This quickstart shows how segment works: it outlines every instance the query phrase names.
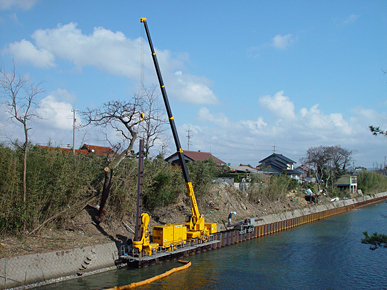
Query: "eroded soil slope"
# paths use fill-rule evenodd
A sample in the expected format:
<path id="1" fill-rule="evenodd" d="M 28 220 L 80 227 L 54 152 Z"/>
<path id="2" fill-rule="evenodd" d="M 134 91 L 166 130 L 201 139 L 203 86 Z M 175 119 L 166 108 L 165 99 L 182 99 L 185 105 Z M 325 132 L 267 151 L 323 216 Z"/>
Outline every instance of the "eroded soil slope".
<path id="1" fill-rule="evenodd" d="M 32 236 L 16 237 L 17 236 L 1 237 L 0 258 L 35 253 L 39 253 L 105 243 L 112 241 L 125 241 L 134 235 L 123 225 L 123 221 L 131 229 L 135 230 L 135 212 L 128 213 L 123 220 L 115 218 L 113 213 L 108 213 L 103 223 L 98 226 L 92 220 L 91 216 L 96 213 L 95 207 L 98 203 L 97 198 L 83 209 L 60 230 L 56 230 L 48 226 Z M 200 213 L 205 216 L 206 222 L 218 222 L 218 231 L 224 230 L 228 215 L 232 210 L 238 213 L 233 217 L 233 221 L 239 221 L 247 217 L 261 217 L 268 214 L 298 209 L 298 208 L 309 206 L 305 200 L 303 192 L 291 192 L 285 197 L 276 201 L 270 201 L 262 197 L 259 203 L 253 203 L 249 201 L 248 194 L 228 185 L 212 185 L 209 191 L 198 202 Z M 191 213 L 191 204 L 189 198 L 182 195 L 177 203 L 164 208 L 160 208 L 149 214 L 151 218 L 149 229 L 153 226 L 168 223 L 184 223 L 184 216 Z M 320 203 L 328 201 L 320 198 Z"/>

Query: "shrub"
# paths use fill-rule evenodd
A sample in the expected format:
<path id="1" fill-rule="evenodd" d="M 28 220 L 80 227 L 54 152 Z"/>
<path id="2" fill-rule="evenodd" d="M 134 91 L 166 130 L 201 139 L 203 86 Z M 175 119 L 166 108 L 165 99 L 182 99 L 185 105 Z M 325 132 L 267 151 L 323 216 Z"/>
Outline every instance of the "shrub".
<path id="1" fill-rule="evenodd" d="M 145 207 L 151 210 L 155 209 L 156 207 L 165 206 L 174 203 L 180 194 L 186 191 L 181 169 L 172 167 L 171 165 L 159 159 L 155 159 L 153 160 L 145 160 L 144 167 L 144 180 L 143 185 L 144 197 L 143 202 Z"/>
<path id="2" fill-rule="evenodd" d="M 211 159 L 206 159 L 208 160 L 201 161 L 189 162 L 187 165 L 191 182 L 192 182 L 194 189 L 196 198 L 200 199 L 204 195 L 208 189 L 208 187 L 212 182 L 217 175 L 218 177 L 218 170 L 215 162 Z"/>

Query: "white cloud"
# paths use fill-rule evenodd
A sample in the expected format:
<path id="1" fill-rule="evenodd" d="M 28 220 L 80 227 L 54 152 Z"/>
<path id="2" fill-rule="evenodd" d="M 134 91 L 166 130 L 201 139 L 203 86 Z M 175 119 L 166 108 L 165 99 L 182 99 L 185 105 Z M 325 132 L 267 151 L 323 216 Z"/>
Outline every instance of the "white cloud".
<path id="1" fill-rule="evenodd" d="M 233 164 L 246 163 L 257 165 L 259 160 L 271 154 L 273 150 L 273 145 L 276 145 L 276 151 L 298 162 L 300 157 L 304 157 L 308 148 L 321 145 L 326 146 L 339 145 L 346 149 L 360 152 L 354 156 L 356 165 L 370 167 L 377 150 L 383 152 L 387 141 L 381 137 L 373 137 L 367 128 L 370 123 L 380 125 L 383 129 L 387 129 L 387 116 L 368 109 L 358 107 L 352 110 L 352 115 L 345 119 L 342 113 L 334 113 L 326 114 L 319 109 L 320 105 L 316 104 L 309 108 L 302 108 L 296 111 L 293 102 L 280 91 L 272 97 L 266 96 L 260 100 L 271 115 L 267 122 L 262 116 L 252 119 L 231 120 L 227 115 L 221 112 L 215 113 L 204 107 L 198 111 L 197 119 L 200 121 L 200 125 L 186 124 L 179 128 L 183 137 L 187 128 L 191 128 L 193 137 L 190 150 L 211 151 L 215 156 Z"/>
<path id="2" fill-rule="evenodd" d="M 227 116 L 222 113 L 216 114 L 215 115 L 210 113 L 209 109 L 205 107 L 201 107 L 197 115 L 197 118 L 200 122 L 205 123 L 209 123 L 214 124 L 217 126 L 226 128 L 231 126 L 232 125 L 230 121 L 227 117 Z"/>
<path id="3" fill-rule="evenodd" d="M 44 48 L 38 49 L 30 42 L 23 39 L 19 42 L 15 42 L 10 44 L 2 53 L 11 53 L 14 57 L 15 61 L 20 62 L 28 62 L 37 67 L 51 67 L 55 65 L 54 61 L 55 59 L 54 55 L 50 52 Z"/>
<path id="4" fill-rule="evenodd" d="M 372 109 L 367 109 L 357 106 L 359 107 L 356 107 L 351 110 L 352 112 L 353 113 L 357 115 L 362 116 L 368 119 L 372 120 L 376 120 L 380 118 L 380 114 L 376 111 Z"/>
<path id="5" fill-rule="evenodd" d="M 94 66 L 102 71 L 115 75 L 127 77 L 138 81 L 142 78 L 140 68 L 144 65 L 144 76 L 145 82 L 157 83 L 155 71 L 151 56 L 141 60 L 141 49 L 146 41 L 141 38 L 133 39 L 126 38 L 122 32 L 113 32 L 102 27 L 96 27 L 90 35 L 83 34 L 75 22 L 64 25 L 59 25 L 53 29 L 39 29 L 32 34 L 35 45 L 26 40 L 10 44 L 3 52 L 12 54 L 16 60 L 28 62 L 38 67 L 53 67 L 56 59 L 63 59 L 69 61 L 80 69 L 85 66 Z M 183 54 L 177 58 L 173 57 L 169 50 L 160 51 L 156 49 L 157 57 L 163 72 L 163 78 L 169 82 L 171 88 L 168 92 L 171 96 L 187 103 L 200 104 L 216 104 L 219 100 L 209 87 L 211 83 L 208 79 L 185 73 L 186 68 L 183 62 L 187 60 L 187 56 Z"/>
<path id="6" fill-rule="evenodd" d="M 241 134 L 253 135 L 266 134 L 265 130 L 267 126 L 262 117 L 255 120 L 240 120 L 235 122 L 231 120 L 223 113 L 212 114 L 208 108 L 203 107 L 199 111 L 197 115 L 197 119 L 202 123 L 210 125 L 215 125 L 216 128 L 223 130 L 228 131 L 230 135 L 237 136 Z M 215 137 L 216 133 L 212 136 Z M 215 139 L 219 139 L 217 136 Z"/>
<path id="7" fill-rule="evenodd" d="M 58 98 L 52 95 L 48 95 L 43 99 L 39 103 L 39 107 L 37 110 L 38 114 L 41 119 L 40 123 L 44 123 L 46 127 L 49 127 L 53 129 L 66 130 L 72 130 L 73 119 L 72 106 L 71 104 L 59 101 Z"/>
<path id="8" fill-rule="evenodd" d="M 291 34 L 288 34 L 283 36 L 279 34 L 278 34 L 273 38 L 272 45 L 274 48 L 283 50 L 289 47 L 294 41 L 294 39 Z"/>
<path id="9" fill-rule="evenodd" d="M 183 102 L 195 104 L 217 104 L 218 100 L 217 96 L 210 90 L 209 85 L 210 81 L 203 77 L 198 77 L 191 75 L 187 75 L 179 71 L 175 75 L 168 78 L 171 85 L 170 87 L 179 100 Z"/>
<path id="10" fill-rule="evenodd" d="M 304 157 L 308 148 L 321 145 L 326 146 L 337 145 L 350 150 L 356 150 L 360 153 L 354 156 L 357 165 L 369 167 L 378 155 L 374 152 L 385 152 L 386 138 L 372 136 L 368 129 L 368 124 L 376 124 L 387 130 L 387 116 L 368 109 L 357 107 L 352 110 L 352 114 L 348 119 L 339 113 L 324 114 L 317 104 L 309 108 L 302 108 L 296 111 L 293 102 L 280 91 L 273 96 L 264 98 L 266 107 L 271 115 L 266 121 L 259 113 L 254 118 L 234 120 L 222 112 L 215 113 L 204 107 L 199 109 L 197 115 L 198 124 L 185 124 L 178 127 L 179 133 L 183 147 L 185 143 L 186 129 L 191 129 L 193 138 L 191 141 L 190 150 L 200 150 L 204 152 L 212 152 L 214 156 L 234 165 L 241 163 L 249 163 L 255 166 L 259 161 L 272 153 L 274 144 L 276 147 L 276 151 L 298 162 L 300 157 Z M 51 138 L 63 146 L 72 142 L 72 107 L 69 101 L 75 96 L 63 89 L 58 89 L 41 100 L 38 113 L 45 120 L 36 120 L 31 125 L 31 141 L 45 143 Z M 94 128 L 89 127 L 76 132 L 76 147 L 79 147 L 80 143 L 95 143 L 100 144 L 100 140 L 105 138 Z M 4 114 L 0 114 L 0 136 L 8 136 L 14 138 L 23 138 L 21 128 L 16 128 Z M 273 104 L 278 104 L 281 110 L 289 109 L 291 118 L 285 119 L 283 114 L 278 114 Z M 108 131 L 109 139 L 117 142 L 123 140 L 112 131 Z M 76 119 L 81 120 L 77 113 Z M 92 130 L 88 132 L 84 130 Z"/>
<path id="11" fill-rule="evenodd" d="M 282 119 L 294 119 L 295 117 L 294 109 L 294 105 L 287 96 L 284 96 L 284 91 L 279 91 L 272 97 L 268 95 L 260 97 L 259 100 L 259 104 L 264 107 L 266 108 L 275 115 Z"/>
<path id="12" fill-rule="evenodd" d="M 246 51 L 247 56 L 252 58 L 256 58 L 260 57 L 261 51 L 265 49 L 272 48 L 274 47 L 275 49 L 280 50 L 285 50 L 295 42 L 296 38 L 293 37 L 292 34 L 282 35 L 278 34 L 274 36 L 272 40 L 259 46 L 255 46 L 249 47 Z"/>
<path id="13" fill-rule="evenodd" d="M 328 115 L 322 114 L 318 108 L 318 104 L 315 105 L 309 110 L 303 107 L 300 111 L 299 123 L 303 125 L 304 128 L 310 130 L 314 130 L 320 133 L 329 134 L 329 132 L 336 132 L 336 134 L 345 135 L 349 135 L 353 133 L 351 126 L 347 121 L 345 121 L 341 113 L 333 113 Z"/>
<path id="14" fill-rule="evenodd" d="M 31 9 L 38 1 L 39 0 L 0 0 L 0 10 L 6 10 L 14 8 L 19 8 L 25 10 Z"/>
<path id="15" fill-rule="evenodd" d="M 68 92 L 66 89 L 64 89 L 58 88 L 58 89 L 52 92 L 51 91 L 51 96 L 52 95 L 67 103 L 73 103 L 76 99 L 76 95 L 73 93 Z"/>
<path id="16" fill-rule="evenodd" d="M 263 119 L 264 118 L 260 117 L 256 120 L 241 120 L 239 123 L 244 127 L 248 129 L 252 134 L 256 135 L 264 132 L 264 130 L 267 125 L 267 123 L 263 121 Z"/>

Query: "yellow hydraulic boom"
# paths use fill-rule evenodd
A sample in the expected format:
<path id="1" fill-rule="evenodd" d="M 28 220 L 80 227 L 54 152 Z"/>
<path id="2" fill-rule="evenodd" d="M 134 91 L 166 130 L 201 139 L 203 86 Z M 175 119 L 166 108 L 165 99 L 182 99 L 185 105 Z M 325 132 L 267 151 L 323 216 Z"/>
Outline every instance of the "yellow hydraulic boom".
<path id="1" fill-rule="evenodd" d="M 149 235 L 148 230 L 147 230 L 150 219 L 149 215 L 146 213 L 142 213 L 141 216 L 141 229 L 140 240 L 138 241 L 133 241 L 133 248 L 138 250 L 138 253 L 143 253 L 147 256 L 151 255 L 156 252 L 159 246 L 159 244 L 155 243 L 150 243 Z"/>
<path id="2" fill-rule="evenodd" d="M 210 223 L 206 224 L 204 218 L 200 213 L 198 208 L 197 203 L 192 184 L 190 181 L 187 168 L 182 149 L 180 143 L 177 131 L 171 109 L 169 103 L 164 83 L 162 77 L 158 62 L 151 39 L 148 27 L 146 18 L 141 18 L 140 20 L 144 25 L 146 32 L 153 60 L 155 67 L 161 90 L 164 102 L 167 112 L 175 143 L 176 147 L 187 189 L 191 201 L 192 207 L 192 215 L 186 217 L 186 225 L 188 229 L 187 236 L 188 239 L 195 239 L 197 238 L 202 241 L 207 241 L 209 234 L 217 233 L 217 228 L 216 223 Z"/>

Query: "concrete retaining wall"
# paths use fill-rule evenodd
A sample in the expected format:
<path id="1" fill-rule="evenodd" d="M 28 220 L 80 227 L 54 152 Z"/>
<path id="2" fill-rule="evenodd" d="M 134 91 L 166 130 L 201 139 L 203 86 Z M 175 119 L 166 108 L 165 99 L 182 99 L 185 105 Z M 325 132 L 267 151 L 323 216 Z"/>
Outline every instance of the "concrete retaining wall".
<path id="1" fill-rule="evenodd" d="M 36 283 L 45 282 L 44 284 L 55 281 L 48 281 L 52 279 L 62 278 L 59 280 L 64 280 L 73 278 L 87 274 L 95 270 L 111 267 L 115 265 L 115 261 L 118 257 L 118 250 L 115 242 L 110 243 L 74 249 L 52 252 L 38 254 L 34 254 L 0 259 L 0 289 L 6 289 L 25 285 L 34 284 L 29 286 L 37 286 Z"/>
<path id="2" fill-rule="evenodd" d="M 4 258 L 0 259 L 0 289 L 6 289 L 14 287 L 22 289 L 35 287 L 44 284 L 75 278 L 79 276 L 92 274 L 98 271 L 100 272 L 115 268 L 115 262 L 118 257 L 118 249 L 120 245 L 113 242 L 112 243 L 90 246 L 69 250 L 60 251 L 38 254 L 34 254 L 9 258 Z M 371 203 L 382 198 L 387 198 L 387 192 L 383 192 L 372 196 L 366 196 L 353 199 L 336 201 L 326 205 L 316 205 L 305 208 L 301 208 L 297 210 L 264 216 L 258 225 L 264 225 L 287 220 L 332 209 L 345 207 L 351 205 L 357 205 Z M 23 285 L 30 285 L 26 287 Z"/>

